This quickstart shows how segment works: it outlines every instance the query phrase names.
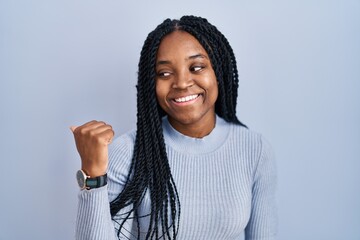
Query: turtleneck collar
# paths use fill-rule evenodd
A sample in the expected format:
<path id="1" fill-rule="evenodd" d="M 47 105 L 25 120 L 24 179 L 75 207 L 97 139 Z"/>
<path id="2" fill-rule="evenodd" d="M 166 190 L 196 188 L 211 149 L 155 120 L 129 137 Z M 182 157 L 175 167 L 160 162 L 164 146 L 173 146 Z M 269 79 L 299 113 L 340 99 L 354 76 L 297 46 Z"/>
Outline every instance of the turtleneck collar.
<path id="1" fill-rule="evenodd" d="M 204 154 L 212 152 L 219 148 L 226 140 L 228 136 L 230 129 L 231 124 L 227 123 L 224 119 L 216 115 L 216 121 L 215 128 L 206 136 L 202 138 L 195 138 L 187 136 L 179 132 L 171 126 L 166 115 L 165 118 L 164 116 L 162 125 L 163 125 L 164 136 L 166 145 L 167 145 L 174 149 L 183 153 L 194 154 Z"/>

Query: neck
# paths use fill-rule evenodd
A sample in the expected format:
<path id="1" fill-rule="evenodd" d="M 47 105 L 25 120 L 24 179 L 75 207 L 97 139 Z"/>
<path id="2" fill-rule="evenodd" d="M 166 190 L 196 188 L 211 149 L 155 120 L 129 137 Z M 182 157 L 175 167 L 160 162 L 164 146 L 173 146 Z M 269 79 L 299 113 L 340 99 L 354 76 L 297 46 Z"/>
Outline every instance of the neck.
<path id="1" fill-rule="evenodd" d="M 213 129 L 214 129 L 216 121 L 216 118 L 215 113 L 205 116 L 197 121 L 189 123 L 182 123 L 172 118 L 168 117 L 169 122 L 173 128 L 184 135 L 195 138 L 202 138 L 210 134 Z"/>

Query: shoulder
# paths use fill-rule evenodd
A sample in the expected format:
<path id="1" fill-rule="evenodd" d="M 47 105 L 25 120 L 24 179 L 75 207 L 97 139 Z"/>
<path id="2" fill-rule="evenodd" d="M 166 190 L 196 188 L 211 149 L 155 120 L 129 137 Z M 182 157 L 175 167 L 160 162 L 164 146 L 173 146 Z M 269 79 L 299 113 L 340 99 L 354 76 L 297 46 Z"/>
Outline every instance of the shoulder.
<path id="1" fill-rule="evenodd" d="M 132 130 L 120 136 L 115 138 L 109 146 L 108 155 L 108 168 L 107 172 L 108 178 L 108 187 L 109 199 L 110 201 L 114 200 L 117 195 L 123 190 L 123 186 L 125 185 L 127 181 L 132 160 L 136 131 Z"/>
<path id="2" fill-rule="evenodd" d="M 249 129 L 243 126 L 232 123 L 228 123 L 231 125 L 230 132 L 230 137 L 232 141 L 236 141 L 240 143 L 245 146 L 261 150 L 264 146 L 266 147 L 270 147 L 270 144 L 268 140 L 260 133 L 251 129 Z"/>
<path id="3" fill-rule="evenodd" d="M 130 165 L 133 153 L 135 142 L 136 134 L 136 130 L 131 130 L 126 133 L 121 135 L 121 136 L 115 138 L 111 144 L 110 143 L 108 153 L 109 155 L 109 169 L 122 169 L 126 168 Z"/>
<path id="4" fill-rule="evenodd" d="M 274 157 L 274 153 L 273 148 L 268 139 L 258 132 L 247 128 L 240 125 L 234 124 L 231 123 L 231 129 L 230 133 L 229 140 L 233 147 L 237 149 L 241 155 L 245 155 L 247 159 L 251 160 L 252 164 L 255 168 L 262 162 L 267 161 L 273 161 Z"/>
<path id="5" fill-rule="evenodd" d="M 119 151 L 128 151 L 132 149 L 133 149 L 135 141 L 136 135 L 136 131 L 137 130 L 133 129 L 115 138 L 111 144 L 109 146 L 109 153 L 111 153 Z"/>

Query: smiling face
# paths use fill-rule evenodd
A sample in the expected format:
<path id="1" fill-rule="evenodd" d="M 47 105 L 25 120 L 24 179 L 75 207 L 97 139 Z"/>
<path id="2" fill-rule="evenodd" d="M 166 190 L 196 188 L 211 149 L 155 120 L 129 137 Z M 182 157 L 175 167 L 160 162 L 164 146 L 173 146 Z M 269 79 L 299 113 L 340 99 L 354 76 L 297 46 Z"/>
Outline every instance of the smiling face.
<path id="1" fill-rule="evenodd" d="M 183 134 L 193 137 L 202 137 L 210 133 L 215 125 L 215 105 L 218 95 L 218 87 L 216 77 L 207 53 L 198 41 L 193 36 L 186 32 L 182 31 L 174 31 L 162 39 L 157 53 L 156 68 L 156 91 L 157 99 L 162 109 L 167 113 L 169 121 L 173 127 Z"/>

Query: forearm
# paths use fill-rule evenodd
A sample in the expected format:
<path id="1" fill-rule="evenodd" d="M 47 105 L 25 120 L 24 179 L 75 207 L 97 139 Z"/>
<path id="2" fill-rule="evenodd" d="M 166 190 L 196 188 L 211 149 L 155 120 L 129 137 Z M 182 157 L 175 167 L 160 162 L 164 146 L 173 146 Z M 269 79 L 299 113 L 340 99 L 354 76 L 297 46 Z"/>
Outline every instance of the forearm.
<path id="1" fill-rule="evenodd" d="M 108 195 L 107 186 L 99 188 L 90 190 L 84 190 L 80 191 L 78 198 L 78 212 L 76 222 L 76 240 L 113 240 L 118 239 L 115 234 L 114 226 L 112 222 L 110 212 Z"/>

